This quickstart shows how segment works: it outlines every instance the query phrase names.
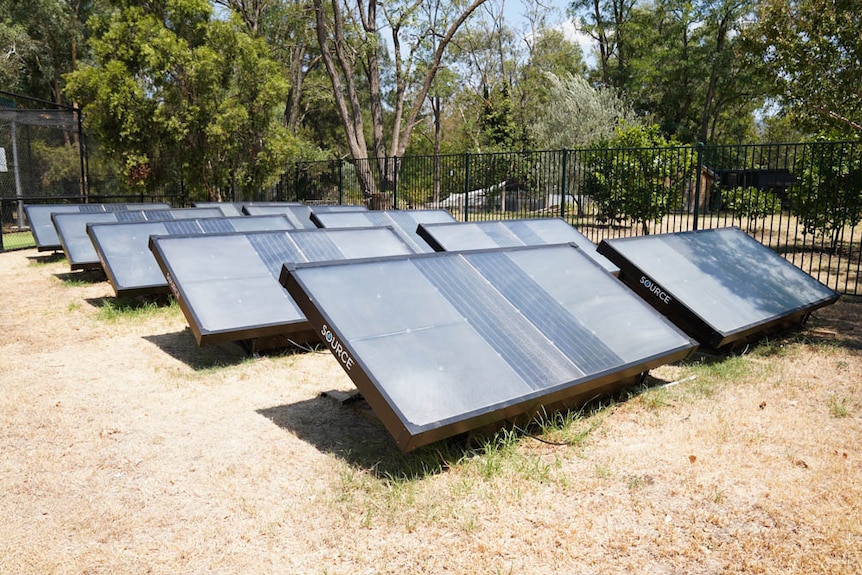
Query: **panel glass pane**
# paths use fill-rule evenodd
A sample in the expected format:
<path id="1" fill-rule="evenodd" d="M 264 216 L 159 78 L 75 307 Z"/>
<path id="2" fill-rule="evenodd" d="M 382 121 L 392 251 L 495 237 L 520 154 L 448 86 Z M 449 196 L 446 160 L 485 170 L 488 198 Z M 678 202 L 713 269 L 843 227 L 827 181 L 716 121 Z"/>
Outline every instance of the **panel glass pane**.
<path id="1" fill-rule="evenodd" d="M 231 229 L 226 231 L 235 231 L 239 232 L 248 231 L 263 231 L 290 230 L 296 228 L 285 215 L 276 215 L 274 216 L 247 216 L 225 220 L 225 223 L 229 225 Z M 203 228 L 209 232 L 208 225 L 210 219 L 200 221 Z"/>
<path id="2" fill-rule="evenodd" d="M 387 381 L 385 393 L 401 414 L 406 423 L 415 426 L 426 426 L 453 416 L 485 409 L 495 404 L 504 403 L 531 392 L 532 388 L 505 362 L 501 362 L 498 353 L 463 320 L 459 323 L 434 326 L 422 331 L 405 331 L 354 341 L 355 349 L 367 369 L 382 381 Z M 469 350 L 469 361 L 465 361 L 465 350 Z"/>
<path id="3" fill-rule="evenodd" d="M 727 228 L 622 240 L 609 242 L 621 255 L 720 333 L 729 334 L 744 328 L 781 317 L 833 296 L 834 292 L 737 228 Z"/>
<path id="4" fill-rule="evenodd" d="M 596 245 L 561 218 L 539 218 L 533 219 L 489 221 L 459 223 L 423 224 L 420 236 L 429 237 L 446 251 L 455 251 L 476 250 L 497 247 L 531 246 L 573 243 L 582 249 L 584 253 L 608 272 L 617 275 L 620 269 L 596 251 Z"/>
<path id="5" fill-rule="evenodd" d="M 327 312 L 338 318 L 340 331 L 347 339 L 364 339 L 396 333 L 422 330 L 443 325 L 459 323 L 464 319 L 426 279 L 422 273 L 408 260 L 387 263 L 377 262 L 362 262 L 336 268 L 328 267 L 303 269 L 303 279 L 314 286 L 314 294 L 326 303 Z"/>
<path id="6" fill-rule="evenodd" d="M 288 325 L 295 322 L 304 321 L 305 317 L 285 291 L 269 275 L 265 277 L 227 277 L 214 281 L 205 282 L 184 280 L 181 285 L 184 297 L 195 302 L 194 310 L 202 333 L 210 333 L 237 330 L 238 318 L 241 318 L 240 326 L 251 326 Z"/>
<path id="7" fill-rule="evenodd" d="M 572 245 L 565 245 L 422 255 L 319 266 L 297 266 L 282 278 L 303 307 L 313 309 L 322 331 L 333 333 L 330 348 L 346 350 L 348 361 L 341 357 L 345 369 L 376 409 L 383 409 L 381 419 L 403 447 L 420 444 L 518 413 L 528 413 L 539 406 L 544 396 L 553 396 L 552 403 L 584 393 L 602 393 L 601 387 L 580 387 L 601 377 L 601 386 L 613 386 L 648 368 L 686 356 L 696 344 Z M 615 307 L 608 314 L 599 312 L 604 305 Z M 412 436 L 420 439 L 404 438 L 404 428 Z"/>
<path id="8" fill-rule="evenodd" d="M 190 323 L 196 322 L 196 317 L 207 318 L 209 325 L 199 331 L 218 329 L 220 333 L 241 332 L 247 334 L 260 326 L 293 325 L 295 330 L 300 323 L 306 329 L 311 327 L 277 280 L 285 263 L 377 256 L 384 254 L 407 254 L 411 251 L 390 229 L 374 229 L 356 230 L 291 230 L 280 232 L 248 232 L 222 235 L 159 237 L 153 239 L 153 252 L 170 271 L 177 289 L 184 294 L 186 305 L 191 311 Z M 220 299 L 227 289 L 247 294 L 257 289 L 258 305 L 266 311 L 252 310 L 254 299 Z M 290 308 L 279 310 L 286 296 L 290 302 Z M 345 253 L 340 250 L 342 245 L 350 247 Z M 254 279 L 247 285 L 243 284 L 243 279 Z M 266 291 L 258 288 L 262 285 L 268 285 Z M 208 309 L 218 304 L 219 310 Z M 211 293 L 206 286 L 212 286 Z"/>

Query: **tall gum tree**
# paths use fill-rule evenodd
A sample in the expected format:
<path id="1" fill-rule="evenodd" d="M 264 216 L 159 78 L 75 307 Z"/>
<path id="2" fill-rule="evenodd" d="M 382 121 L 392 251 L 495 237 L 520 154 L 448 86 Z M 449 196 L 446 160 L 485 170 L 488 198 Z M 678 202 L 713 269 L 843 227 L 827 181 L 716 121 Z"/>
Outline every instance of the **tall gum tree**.
<path id="1" fill-rule="evenodd" d="M 379 2 L 375 0 L 313 0 L 317 37 L 323 62 L 331 79 L 336 108 L 344 128 L 350 154 L 355 160 L 370 156 L 366 136 L 365 101 L 368 107 L 372 145 L 370 149 L 376 158 L 380 177 L 379 186 L 370 167 L 364 162 L 357 162 L 356 175 L 364 195 L 372 207 L 388 207 L 390 200 L 387 193 L 391 188 L 395 177 L 394 165 L 387 165 L 393 157 L 403 155 L 422 112 L 445 53 L 460 27 L 487 0 L 473 0 L 463 5 L 451 3 L 456 9 L 434 23 L 423 19 L 422 0 Z M 391 92 L 384 95 L 384 46 L 388 40 L 392 48 Z M 433 36 L 437 45 L 426 62 L 416 57 Z M 365 85 L 359 83 L 359 72 L 365 75 Z M 367 88 L 367 98 L 360 98 L 360 91 Z M 388 141 L 385 133 L 389 125 Z"/>

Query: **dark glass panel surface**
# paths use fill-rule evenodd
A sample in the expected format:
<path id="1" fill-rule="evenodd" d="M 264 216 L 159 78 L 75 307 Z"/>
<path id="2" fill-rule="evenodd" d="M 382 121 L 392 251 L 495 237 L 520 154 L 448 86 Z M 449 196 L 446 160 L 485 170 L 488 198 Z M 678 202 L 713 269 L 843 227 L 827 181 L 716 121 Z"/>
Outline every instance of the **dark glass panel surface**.
<path id="1" fill-rule="evenodd" d="M 599 395 L 653 367 L 688 356 L 696 344 L 573 245 L 562 245 L 434 254 L 316 265 L 287 266 L 279 278 L 325 339 L 359 389 L 403 449 L 408 449 L 479 426 L 536 411 L 546 400 L 552 405 L 584 394 Z M 631 327 L 631 318 L 645 325 Z"/>
<path id="2" fill-rule="evenodd" d="M 155 222 L 108 223 L 88 224 L 87 231 L 108 278 L 117 295 L 127 295 L 164 292 L 168 289 L 164 276 L 147 245 L 150 235 L 188 235 L 222 233 L 241 231 L 289 230 L 294 229 L 286 217 L 279 216 L 254 216 L 216 217 Z"/>
<path id="3" fill-rule="evenodd" d="M 627 281 L 649 301 L 672 318 L 679 313 L 690 316 L 723 338 L 704 344 L 730 343 L 734 334 L 742 335 L 759 326 L 766 328 L 785 317 L 835 301 L 839 295 L 736 227 L 631 238 L 606 240 L 600 249 L 628 272 Z M 716 337 L 702 333 L 695 336 L 701 338 Z M 663 292 L 662 302 L 655 301 Z"/>
<path id="4" fill-rule="evenodd" d="M 312 218 L 317 225 L 324 228 L 356 228 L 382 226 L 391 226 L 414 251 L 418 253 L 434 251 L 430 245 L 417 232 L 418 224 L 427 223 L 456 222 L 454 218 L 445 210 L 400 210 L 378 211 L 370 210 L 365 212 L 339 213 L 315 213 Z"/>
<path id="5" fill-rule="evenodd" d="M 394 254 L 410 254 L 410 249 L 390 228 L 357 230 L 295 230 L 280 232 L 248 232 L 202 236 L 153 237 L 150 241 L 150 248 L 163 273 L 169 276 L 175 293 L 200 345 L 213 341 L 234 341 L 265 335 L 307 332 L 311 327 L 277 279 L 284 264 L 334 259 L 339 260 Z"/>
<path id="6" fill-rule="evenodd" d="M 90 213 L 119 210 L 129 210 L 170 209 L 170 205 L 163 203 L 151 203 L 149 204 L 36 204 L 24 206 L 28 221 L 39 251 L 59 250 L 62 246 L 51 218 L 51 213 Z"/>
<path id="7" fill-rule="evenodd" d="M 460 251 L 504 247 L 573 243 L 583 250 L 592 259 L 607 271 L 615 275 L 619 272 L 619 268 L 596 251 L 596 246 L 572 226 L 560 218 L 529 219 L 429 224 L 422 223 L 417 233 L 438 251 Z"/>

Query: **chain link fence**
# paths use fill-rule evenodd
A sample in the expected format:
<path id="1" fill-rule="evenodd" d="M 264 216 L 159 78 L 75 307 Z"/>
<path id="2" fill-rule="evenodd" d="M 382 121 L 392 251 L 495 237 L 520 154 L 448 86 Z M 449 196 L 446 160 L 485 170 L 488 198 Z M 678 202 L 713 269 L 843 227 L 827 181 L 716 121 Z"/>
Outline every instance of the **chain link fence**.
<path id="1" fill-rule="evenodd" d="M 34 247 L 35 243 L 23 208 L 25 204 L 100 203 L 109 202 L 166 202 L 180 207 L 186 203 L 182 182 L 178 181 L 161 189 L 157 193 L 131 194 L 127 192 L 111 163 L 101 158 L 97 150 L 88 149 L 80 112 L 77 108 L 0 91 L 0 251 Z"/>

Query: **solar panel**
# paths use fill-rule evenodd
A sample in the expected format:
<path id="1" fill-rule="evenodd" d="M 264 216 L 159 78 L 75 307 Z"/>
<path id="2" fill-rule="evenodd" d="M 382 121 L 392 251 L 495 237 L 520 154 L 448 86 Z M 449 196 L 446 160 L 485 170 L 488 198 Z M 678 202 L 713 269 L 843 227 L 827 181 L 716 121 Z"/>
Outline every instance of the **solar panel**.
<path id="1" fill-rule="evenodd" d="M 283 232 L 253 232 L 199 236 L 151 237 L 150 247 L 172 291 L 179 302 L 199 345 L 259 340 L 275 336 L 285 337 L 297 343 L 318 342 L 318 338 L 299 309 L 277 280 L 284 262 L 299 262 L 354 259 L 410 253 L 410 249 L 391 228 L 371 228 L 359 230 L 298 230 Z M 280 346 L 290 343 L 282 339 Z M 259 347 L 273 346 L 268 342 Z"/>
<path id="2" fill-rule="evenodd" d="M 168 292 L 168 286 L 164 276 L 149 248 L 149 237 L 153 235 L 165 236 L 170 235 L 205 234 L 251 231 L 286 230 L 295 229 L 284 215 L 270 216 L 253 216 L 219 217 L 158 222 L 96 223 L 87 224 L 87 231 L 108 279 L 118 297 Z"/>
<path id="3" fill-rule="evenodd" d="M 561 218 L 540 218 L 538 219 L 518 219 L 490 221 L 426 224 L 420 224 L 417 232 L 435 251 L 460 251 L 498 247 L 511 247 L 529 245 L 541 245 L 567 243 L 573 243 L 583 250 L 586 254 L 610 273 L 617 275 L 619 271 L 618 267 L 596 251 L 596 245 Z"/>
<path id="4" fill-rule="evenodd" d="M 453 223 L 457 221 L 447 210 L 397 210 L 379 211 L 371 210 L 363 212 L 339 213 L 315 213 L 310 217 L 316 225 L 323 228 L 356 228 L 378 226 L 392 226 L 399 235 L 418 253 L 431 252 L 435 250 L 417 233 L 419 224 L 444 223 Z"/>
<path id="5" fill-rule="evenodd" d="M 93 213 L 113 211 L 161 209 L 170 209 L 171 205 L 164 203 L 146 203 L 136 204 L 128 203 L 124 204 L 43 204 L 24 205 L 24 210 L 36 243 L 38 251 L 58 251 L 62 249 L 61 243 L 51 219 L 51 213 Z"/>
<path id="6" fill-rule="evenodd" d="M 241 202 L 193 202 L 192 206 L 196 208 L 218 208 L 225 217 L 237 217 L 243 215 Z"/>
<path id="7" fill-rule="evenodd" d="M 572 245 L 548 245 L 463 252 L 441 252 L 346 263 L 284 266 L 280 279 L 402 450 L 408 451 L 431 442 L 512 418 L 529 417 L 546 408 L 580 404 L 634 382 L 639 375 L 659 365 L 688 357 L 697 344 Z"/>
<path id="8" fill-rule="evenodd" d="M 313 213 L 350 212 L 367 211 L 366 206 L 346 205 L 331 205 L 329 206 L 296 204 L 270 205 L 247 204 L 242 207 L 245 214 L 252 215 L 264 215 L 285 214 L 291 221 L 295 225 L 296 229 L 313 229 L 319 227 L 312 222 L 311 217 Z"/>
<path id="9" fill-rule="evenodd" d="M 800 323 L 815 309 L 835 302 L 839 295 L 736 227 L 679 233 L 604 240 L 598 250 L 621 268 L 620 278 L 643 298 L 704 345 L 716 349 L 742 343 L 766 332 Z"/>
<path id="10" fill-rule="evenodd" d="M 223 217 L 221 211 L 216 208 L 185 208 L 174 209 L 102 212 L 92 213 L 58 213 L 51 216 L 54 226 L 72 270 L 80 270 L 99 269 L 101 265 L 98 255 L 87 233 L 86 226 L 90 223 L 158 221 L 169 221 L 194 218 Z"/>

